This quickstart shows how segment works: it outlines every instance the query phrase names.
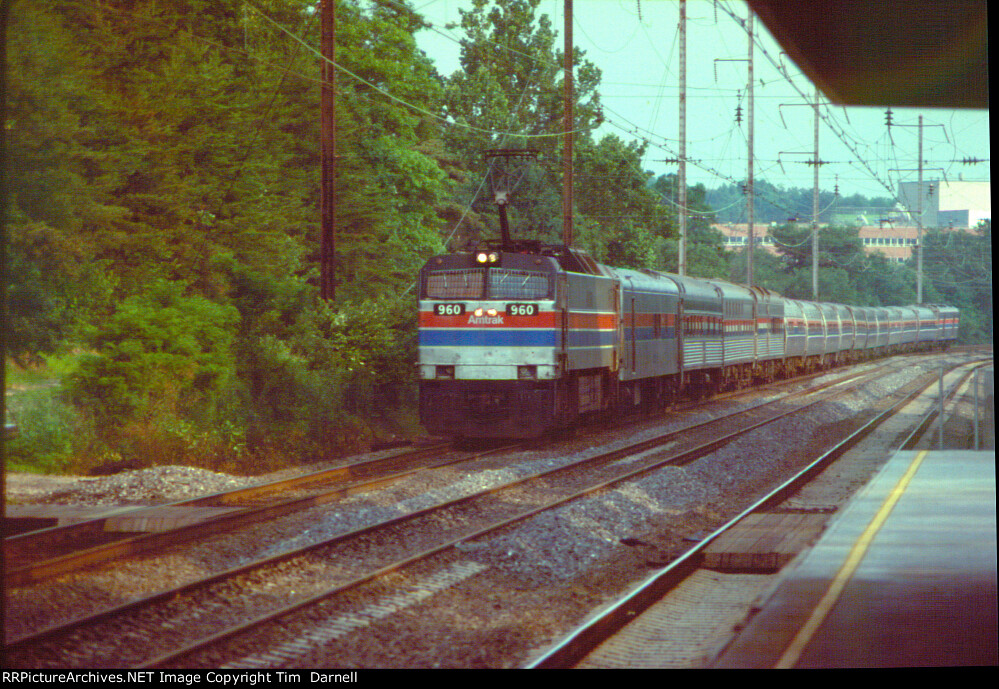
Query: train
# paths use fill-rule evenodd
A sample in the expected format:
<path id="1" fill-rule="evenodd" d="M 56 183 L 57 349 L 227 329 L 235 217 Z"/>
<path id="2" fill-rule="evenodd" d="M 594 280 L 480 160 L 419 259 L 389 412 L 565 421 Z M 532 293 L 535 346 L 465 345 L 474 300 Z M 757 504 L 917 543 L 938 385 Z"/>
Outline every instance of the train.
<path id="1" fill-rule="evenodd" d="M 598 263 L 587 252 L 566 245 L 510 239 L 504 232 L 503 242 L 489 242 L 428 259 L 419 275 L 418 357 L 421 422 L 429 433 L 461 440 L 531 438 L 638 410 L 666 409 L 682 398 L 701 399 L 725 390 L 749 387 L 857 361 L 896 353 L 945 348 L 957 338 L 959 314 L 955 307 L 928 304 L 899 307 L 862 307 L 787 298 L 763 288 L 646 269 L 615 268 Z"/>

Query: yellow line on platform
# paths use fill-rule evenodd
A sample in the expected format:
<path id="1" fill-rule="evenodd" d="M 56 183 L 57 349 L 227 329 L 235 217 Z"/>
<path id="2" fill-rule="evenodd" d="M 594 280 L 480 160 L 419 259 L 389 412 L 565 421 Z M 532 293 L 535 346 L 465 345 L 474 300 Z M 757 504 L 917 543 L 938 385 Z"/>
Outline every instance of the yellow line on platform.
<path id="1" fill-rule="evenodd" d="M 826 592 L 803 627 L 799 631 L 775 666 L 784 669 L 794 667 L 804 650 L 839 598 L 843 590 L 862 560 L 875 536 L 904 492 L 928 452 L 925 450 L 918 453 L 876 514 L 850 550 L 847 558 L 837 573 Z"/>

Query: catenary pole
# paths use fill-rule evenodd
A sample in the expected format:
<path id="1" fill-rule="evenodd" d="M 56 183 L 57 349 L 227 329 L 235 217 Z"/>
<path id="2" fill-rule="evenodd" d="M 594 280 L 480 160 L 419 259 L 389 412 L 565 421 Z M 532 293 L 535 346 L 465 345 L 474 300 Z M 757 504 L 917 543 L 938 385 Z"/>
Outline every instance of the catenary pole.
<path id="1" fill-rule="evenodd" d="M 564 121 L 563 180 L 563 241 L 566 246 L 571 246 L 573 241 L 573 123 L 574 119 L 573 106 L 573 0 L 564 0 L 564 110 L 565 114 Z"/>
<path id="2" fill-rule="evenodd" d="M 921 114 L 918 118 L 918 167 L 917 204 L 917 304 L 923 304 L 923 201 L 923 118 Z"/>
<path id="3" fill-rule="evenodd" d="M 322 57 L 320 68 L 321 92 L 321 212 L 320 243 L 320 295 L 323 300 L 333 300 L 335 296 L 335 243 L 336 195 L 335 183 L 336 169 L 336 127 L 335 106 L 336 76 L 334 64 L 335 58 L 335 37 L 336 33 L 335 0 L 321 0 L 321 44 L 320 49 Z"/>
<path id="4" fill-rule="evenodd" d="M 748 153 L 747 188 L 748 241 L 747 246 L 747 285 L 752 286 L 754 282 L 755 217 L 754 208 L 754 121 L 753 57 L 754 51 L 754 19 L 751 7 L 748 11 L 747 27 L 748 41 Z"/>
<path id="5" fill-rule="evenodd" d="M 678 274 L 682 277 L 686 275 L 687 254 L 686 250 L 687 234 L 687 195 L 686 172 L 686 0 L 680 0 L 679 7 L 679 56 L 680 60 L 679 121 L 679 232 Z"/>
<path id="6" fill-rule="evenodd" d="M 819 168 L 820 164 L 819 155 L 819 91 L 816 86 L 814 110 L 814 175 L 813 198 L 812 233 L 812 293 L 813 299 L 818 300 L 818 270 L 819 262 L 818 258 L 819 244 L 818 236 L 819 232 L 818 225 L 819 203 Z"/>

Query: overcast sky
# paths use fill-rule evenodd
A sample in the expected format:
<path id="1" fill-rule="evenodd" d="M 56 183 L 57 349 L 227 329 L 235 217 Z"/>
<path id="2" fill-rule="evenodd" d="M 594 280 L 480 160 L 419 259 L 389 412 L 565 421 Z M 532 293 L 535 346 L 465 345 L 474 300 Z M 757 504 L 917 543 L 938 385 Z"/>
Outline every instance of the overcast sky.
<path id="1" fill-rule="evenodd" d="M 679 88 L 678 3 L 674 0 L 574 0 L 574 42 L 603 73 L 600 91 L 607 121 L 600 131 L 653 142 L 642 164 L 657 175 L 676 171 L 676 166 L 658 161 L 678 156 L 678 98 Z M 889 137 L 883 108 L 838 107 L 821 100 L 824 119 L 820 124 L 819 160 L 830 162 L 820 167 L 820 188 L 831 191 L 838 182 L 841 195 L 891 196 L 900 181 L 915 181 L 917 160 L 917 117 L 924 117 L 924 179 L 990 181 L 990 164 L 962 165 L 962 157 L 990 158 L 989 111 L 892 108 L 894 124 Z M 747 74 L 748 40 L 745 28 L 730 15 L 745 19 L 748 7 L 742 2 L 690 1 L 687 5 L 687 158 L 699 162 L 688 166 L 688 183 L 714 187 L 747 177 Z M 801 94 L 814 99 L 814 85 L 785 57 L 760 20 L 754 22 L 761 46 L 754 51 L 755 149 L 755 179 L 786 187 L 813 187 L 813 168 L 803 162 L 813 158 L 814 116 Z M 470 7 L 468 0 L 414 0 L 414 8 L 440 31 L 421 31 L 417 40 L 445 76 L 457 69 L 459 29 L 445 31 L 446 23 L 460 21 L 459 8 Z M 563 0 L 542 0 L 541 12 L 549 15 L 558 34 L 558 49 L 562 48 Z M 782 60 L 796 87 L 773 65 Z M 734 117 L 741 102 L 744 121 L 737 125 Z"/>

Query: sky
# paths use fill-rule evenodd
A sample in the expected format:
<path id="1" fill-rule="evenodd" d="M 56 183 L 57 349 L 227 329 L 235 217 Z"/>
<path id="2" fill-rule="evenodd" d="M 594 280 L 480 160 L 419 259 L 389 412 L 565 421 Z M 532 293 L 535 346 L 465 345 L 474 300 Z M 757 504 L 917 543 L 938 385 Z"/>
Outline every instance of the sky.
<path id="1" fill-rule="evenodd" d="M 677 171 L 677 165 L 661 161 L 679 156 L 679 95 L 678 3 L 673 0 L 574 0 L 574 43 L 603 73 L 600 93 L 607 121 L 597 133 L 651 142 L 642 166 L 658 175 Z M 899 181 L 917 181 L 918 117 L 923 115 L 924 180 L 990 181 L 990 162 L 962 165 L 961 158 L 990 158 L 989 110 L 892 108 L 894 126 L 887 130 L 884 108 L 836 106 L 820 95 L 819 160 L 828 162 L 820 166 L 820 189 L 831 191 L 837 186 L 842 197 L 857 193 L 870 197 L 896 196 Z M 704 184 L 709 189 L 745 179 L 747 174 L 747 116 L 748 36 L 742 23 L 748 12 L 746 3 L 693 0 L 687 4 L 687 135 L 687 185 Z M 761 22 L 756 20 L 757 46 L 754 50 L 754 178 L 784 188 L 813 186 L 814 169 L 804 161 L 814 160 L 814 86 L 786 56 Z M 414 9 L 436 28 L 419 32 L 416 40 L 445 77 L 458 68 L 460 29 L 446 30 L 447 23 L 460 21 L 459 9 L 471 6 L 470 0 L 413 0 Z M 557 33 L 557 49 L 562 49 L 563 0 L 543 0 L 538 11 L 549 16 Z M 736 124 L 736 107 L 742 105 L 742 124 Z"/>

